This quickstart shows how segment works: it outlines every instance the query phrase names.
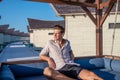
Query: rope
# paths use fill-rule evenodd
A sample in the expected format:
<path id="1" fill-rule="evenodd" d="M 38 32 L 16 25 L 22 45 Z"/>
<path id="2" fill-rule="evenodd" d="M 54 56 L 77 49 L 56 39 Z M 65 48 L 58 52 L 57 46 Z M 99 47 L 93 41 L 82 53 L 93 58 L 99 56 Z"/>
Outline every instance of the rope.
<path id="1" fill-rule="evenodd" d="M 118 12 L 119 0 L 117 0 L 116 7 L 116 8 L 115 12 L 116 10 L 115 15 L 115 21 L 113 27 L 114 28 L 113 33 L 112 45 L 111 52 L 111 56 L 113 54 L 113 50 L 115 41 L 115 38 L 116 28 L 117 16 Z"/>

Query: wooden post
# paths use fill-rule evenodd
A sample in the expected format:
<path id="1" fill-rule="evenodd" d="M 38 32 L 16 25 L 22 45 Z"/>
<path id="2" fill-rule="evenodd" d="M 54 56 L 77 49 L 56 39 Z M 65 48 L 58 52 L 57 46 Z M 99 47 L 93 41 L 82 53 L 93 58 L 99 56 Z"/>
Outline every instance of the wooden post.
<path id="1" fill-rule="evenodd" d="M 97 7 L 96 10 L 96 18 L 97 22 L 96 27 L 96 54 L 97 56 L 101 56 L 103 53 L 103 45 L 102 32 L 102 24 L 100 27 L 100 23 L 102 16 L 102 9 L 100 9 L 100 5 L 102 2 L 102 0 L 96 0 Z"/>

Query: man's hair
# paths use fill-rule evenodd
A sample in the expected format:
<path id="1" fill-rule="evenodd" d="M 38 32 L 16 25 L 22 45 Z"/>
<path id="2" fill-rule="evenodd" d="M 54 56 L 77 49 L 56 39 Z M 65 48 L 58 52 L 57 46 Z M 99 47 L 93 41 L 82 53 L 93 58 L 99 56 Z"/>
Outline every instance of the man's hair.
<path id="1" fill-rule="evenodd" d="M 61 30 L 61 33 L 65 33 L 65 28 L 63 28 L 63 27 L 59 25 L 55 25 L 54 28 L 55 29 Z"/>

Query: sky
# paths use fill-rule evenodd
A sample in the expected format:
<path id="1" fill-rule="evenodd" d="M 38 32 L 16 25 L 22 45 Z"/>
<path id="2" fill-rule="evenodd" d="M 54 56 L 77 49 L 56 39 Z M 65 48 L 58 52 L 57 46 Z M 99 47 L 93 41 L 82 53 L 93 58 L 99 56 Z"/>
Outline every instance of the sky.
<path id="1" fill-rule="evenodd" d="M 27 29 L 28 22 L 27 19 L 28 18 L 36 19 L 41 20 L 63 20 L 63 18 L 58 16 L 57 17 L 55 13 L 48 3 L 33 2 L 29 1 L 21 0 L 2 0 L 2 2 L 0 2 L 0 14 L 1 18 L 0 21 L 0 25 L 9 24 L 9 28 L 15 28 L 15 30 L 19 30 L 21 32 L 26 32 L 24 33 L 28 32 Z"/>

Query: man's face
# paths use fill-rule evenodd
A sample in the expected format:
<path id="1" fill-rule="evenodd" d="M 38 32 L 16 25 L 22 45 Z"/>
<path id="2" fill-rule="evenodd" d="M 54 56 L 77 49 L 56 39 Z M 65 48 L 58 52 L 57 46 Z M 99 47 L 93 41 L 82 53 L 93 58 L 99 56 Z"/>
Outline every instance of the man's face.
<path id="1" fill-rule="evenodd" d="M 60 32 L 62 31 L 58 29 L 54 29 L 54 40 L 61 40 L 63 38 L 64 34 Z"/>

